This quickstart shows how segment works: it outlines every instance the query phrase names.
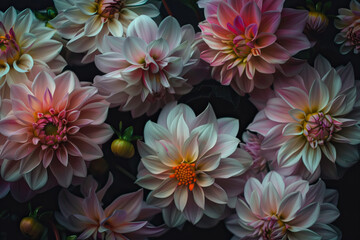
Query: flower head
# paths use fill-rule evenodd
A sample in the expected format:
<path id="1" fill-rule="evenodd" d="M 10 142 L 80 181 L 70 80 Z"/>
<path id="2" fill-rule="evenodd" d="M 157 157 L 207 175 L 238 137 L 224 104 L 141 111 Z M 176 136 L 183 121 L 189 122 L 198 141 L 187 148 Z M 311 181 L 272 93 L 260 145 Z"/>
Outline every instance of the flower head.
<path id="1" fill-rule="evenodd" d="M 0 158 L 5 160 L 1 166 L 1 175 L 7 181 L 15 181 L 24 176 L 31 189 L 36 190 L 45 185 L 48 179 L 48 172 L 54 175 L 60 185 L 66 187 L 71 183 L 73 176 L 85 177 L 87 172 L 85 162 L 97 159 L 103 155 L 99 145 L 107 141 L 113 133 L 109 126 L 103 122 L 106 118 L 109 104 L 97 93 L 97 89 L 93 87 L 82 87 L 76 76 L 71 72 L 65 72 L 55 78 L 46 72 L 40 72 L 35 78 L 30 88 L 23 84 L 12 85 L 10 96 L 12 111 L 0 121 L 0 133 L 7 138 L 1 152 Z"/>
<path id="2" fill-rule="evenodd" d="M 241 187 L 234 188 L 233 185 L 240 186 L 241 178 L 235 178 L 247 170 L 252 162 L 251 156 L 245 151 L 237 147 L 239 142 L 236 136 L 239 126 L 237 120 L 230 118 L 217 119 L 210 105 L 205 111 L 196 117 L 193 111 L 187 105 L 170 103 L 162 110 L 157 124 L 150 121 L 146 124 L 144 132 L 145 143 L 138 141 L 139 152 L 142 158 L 139 167 L 137 183 L 143 187 L 152 190 L 148 197 L 148 203 L 164 208 L 163 214 L 166 225 L 177 226 L 188 220 L 196 225 L 203 217 L 215 220 L 219 219 L 223 213 L 230 197 L 235 197 L 242 191 Z"/>
<path id="3" fill-rule="evenodd" d="M 260 111 L 253 122 L 248 128 L 265 136 L 261 149 L 278 149 L 277 159 L 280 166 L 291 166 L 302 161 L 308 170 L 313 174 L 320 165 L 320 161 L 326 173 L 326 168 L 336 166 L 330 163 L 337 163 L 343 167 L 348 167 L 355 163 L 359 157 L 356 145 L 360 143 L 360 129 L 358 115 L 360 110 L 359 82 L 355 83 L 353 70 L 350 64 L 334 69 L 327 60 L 320 56 L 315 59 L 315 68 L 308 66 L 296 77 L 298 83 L 296 87 L 283 85 L 275 88 L 275 97 L 269 99 L 264 109 Z"/>
<path id="4" fill-rule="evenodd" d="M 263 89 L 269 87 L 273 81 L 273 74 L 277 69 L 288 74 L 293 74 L 286 69 L 284 64 L 294 55 L 298 52 L 309 47 L 309 42 L 303 33 L 302 34 L 307 18 L 307 11 L 283 8 L 283 1 L 264 0 L 254 1 L 210 0 L 212 1 L 202 1 L 198 4 L 205 8 L 205 14 L 206 20 L 200 24 L 203 40 L 208 44 L 208 49 L 201 52 L 201 58 L 209 63 L 213 67 L 212 72 L 212 76 L 223 84 L 232 86 L 239 94 L 243 94 L 253 91 L 254 87 Z"/>
<path id="5" fill-rule="evenodd" d="M 276 172 L 269 172 L 261 183 L 255 178 L 249 179 L 245 186 L 244 200 L 239 198 L 236 207 L 237 214 L 230 217 L 226 223 L 229 230 L 235 235 L 235 239 L 257 239 L 270 240 L 293 239 L 339 239 L 339 235 L 336 228 L 330 225 L 339 215 L 339 211 L 336 207 L 337 201 L 337 193 L 332 190 L 326 190 L 324 182 L 320 179 L 316 184 L 309 186 L 308 182 L 300 178 L 295 176 L 284 178 Z"/>
<path id="6" fill-rule="evenodd" d="M 350 1 L 350 9 L 342 8 L 339 9 L 339 14 L 334 22 L 336 28 L 341 29 L 341 32 L 338 33 L 335 38 L 335 43 L 342 44 L 340 48 L 340 54 L 346 54 L 353 50 L 354 53 L 357 54 L 360 48 L 360 26 L 359 22 L 360 16 L 360 4 L 355 0 Z"/>
<path id="7" fill-rule="evenodd" d="M 67 62 L 63 59 L 59 54 L 62 47 L 62 43 L 53 39 L 52 38 L 56 31 L 47 27 L 43 23 L 36 19 L 33 13 L 28 9 L 18 13 L 12 6 L 4 13 L 0 13 L 0 98 L 8 98 L 10 93 L 9 86 L 15 83 L 31 84 L 30 81 L 32 73 L 40 70 L 38 68 L 51 69 L 57 73 L 62 71 Z"/>
<path id="8" fill-rule="evenodd" d="M 110 172 L 108 180 L 105 186 L 97 191 L 98 185 L 92 176 L 88 176 L 86 180 L 81 184 L 81 191 L 83 198 L 73 195 L 67 190 L 62 190 L 59 195 L 59 202 L 60 212 L 55 214 L 56 219 L 65 227 L 71 231 L 76 232 L 81 232 L 77 239 L 92 239 L 96 240 L 113 239 L 148 239 L 146 237 L 159 236 L 167 230 L 163 226 L 156 227 L 150 224 L 146 219 L 160 212 L 157 208 L 147 206 L 143 201 L 143 190 L 132 193 L 125 194 L 120 196 L 104 209 L 102 206 L 102 199 L 108 189 L 114 180 Z"/>
<path id="9" fill-rule="evenodd" d="M 192 88 L 193 78 L 188 80 L 186 75 L 190 70 L 194 68 L 199 61 L 199 51 L 196 46 L 194 28 L 190 25 L 180 26 L 176 19 L 172 17 L 167 17 L 161 22 L 159 26 L 149 17 L 143 15 L 136 18 L 129 26 L 127 30 L 126 38 L 108 37 L 106 39 L 110 47 L 107 51 L 100 55 L 96 56 L 95 61 L 97 67 L 107 75 L 101 76 L 97 76 L 94 80 L 94 85 L 99 88 L 100 93 L 107 96 L 107 100 L 114 106 L 120 106 L 120 110 L 125 111 L 131 111 L 133 117 L 137 117 L 145 113 L 149 115 L 153 114 L 168 102 L 174 100 L 180 96 L 189 92 Z M 197 78 L 202 80 L 201 72 Z"/>
<path id="10" fill-rule="evenodd" d="M 70 40 L 67 44 L 67 48 L 74 52 L 78 53 L 87 52 L 82 61 L 84 63 L 92 62 L 95 55 L 99 53 L 103 45 L 102 41 L 105 35 L 122 37 L 126 31 L 130 23 L 138 16 L 143 14 L 152 17 L 156 17 L 159 13 L 159 11 L 153 4 L 147 3 L 147 0 L 70 0 L 66 1 L 60 0 L 54 0 L 54 3 L 60 14 L 49 23 L 54 26 L 62 37 Z"/>

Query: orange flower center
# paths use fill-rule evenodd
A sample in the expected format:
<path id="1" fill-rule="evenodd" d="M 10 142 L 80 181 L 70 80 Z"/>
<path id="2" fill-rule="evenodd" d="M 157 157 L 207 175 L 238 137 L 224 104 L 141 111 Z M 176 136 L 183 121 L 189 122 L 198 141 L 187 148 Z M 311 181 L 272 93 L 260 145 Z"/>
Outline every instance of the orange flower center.
<path id="1" fill-rule="evenodd" d="M 6 33 L 2 36 L 0 36 L 0 64 L 2 65 L 6 63 L 7 63 L 11 65 L 14 61 L 19 59 L 20 55 L 20 48 L 16 41 L 15 34 L 12 27 L 8 33 L 7 32 L 2 22 L 0 22 L 0 28 Z"/>
<path id="2" fill-rule="evenodd" d="M 323 145 L 326 141 L 330 141 L 334 132 L 341 130 L 342 123 L 335 120 L 330 115 L 320 112 L 316 113 L 308 114 L 304 122 L 303 129 L 303 134 L 309 142 L 311 147 L 315 148 L 319 145 Z"/>
<path id="3" fill-rule="evenodd" d="M 171 178 L 176 178 L 178 181 L 178 185 L 185 185 L 189 186 L 189 190 L 192 191 L 194 187 L 194 184 L 196 181 L 195 165 L 193 162 L 192 164 L 188 163 L 181 163 L 181 164 L 175 167 L 173 167 L 174 173 L 169 176 Z"/>

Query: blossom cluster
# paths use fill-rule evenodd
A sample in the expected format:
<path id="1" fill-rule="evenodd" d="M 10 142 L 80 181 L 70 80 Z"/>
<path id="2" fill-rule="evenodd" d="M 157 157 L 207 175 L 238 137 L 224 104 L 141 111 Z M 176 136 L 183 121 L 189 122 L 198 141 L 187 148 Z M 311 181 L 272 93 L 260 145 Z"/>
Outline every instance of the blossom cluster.
<path id="1" fill-rule="evenodd" d="M 333 223 L 339 216 L 337 190 L 327 189 L 323 179 L 341 179 L 346 169 L 358 163 L 360 138 L 360 82 L 356 80 L 352 63 L 337 66 L 320 54 L 313 57 L 314 64 L 300 54 L 317 44 L 312 34 L 326 32 L 329 22 L 325 12 L 311 6 L 311 11 L 284 7 L 284 0 L 197 0 L 197 10 L 204 12 L 204 19 L 198 23 L 199 32 L 190 24 L 182 25 L 170 11 L 166 1 L 162 1 L 169 15 L 161 19 L 160 2 L 144 0 L 54 0 L 57 16 L 44 22 L 29 9 L 18 11 L 12 7 L 0 14 L 0 199 L 10 192 L 16 201 L 24 202 L 59 185 L 58 207 L 54 214 L 56 221 L 79 239 L 146 239 L 164 234 L 171 228 L 182 228 L 186 222 L 201 228 L 210 228 L 223 221 L 227 229 L 234 235 L 232 239 L 287 240 L 305 239 L 314 240 L 341 240 L 341 232 Z M 186 104 L 186 97 L 196 95 L 205 81 L 227 88 L 240 99 L 248 98 L 258 111 L 247 127 L 237 118 L 218 114 L 210 102 L 201 113 Z M 360 4 L 355 0 L 351 0 L 350 9 L 341 8 L 333 25 L 341 31 L 334 37 L 341 54 L 358 53 L 360 46 Z M 122 131 L 121 118 L 118 131 L 111 123 L 109 108 L 117 107 L 120 112 L 130 112 L 134 124 L 144 118 L 143 139 L 133 135 L 133 126 Z M 81 65 L 92 63 L 101 73 L 88 82 L 79 80 L 75 73 L 64 68 L 72 61 L 65 52 L 81 54 Z M 109 142 L 115 132 L 120 137 L 111 144 L 111 150 L 116 156 L 139 161 L 135 178 L 122 165 L 108 160 Z M 135 192 L 117 191 L 122 182 L 114 180 L 116 173 L 128 176 L 132 179 Z M 117 197 L 109 204 L 104 195 L 113 188 Z M 100 177 L 95 175 L 94 164 L 103 169 Z M 163 222 L 154 224 L 151 220 L 157 214 Z M 246 115 L 246 109 L 235 109 Z M 106 177 L 108 181 L 100 188 L 101 183 Z M 137 139 L 136 148 L 130 142 Z"/>

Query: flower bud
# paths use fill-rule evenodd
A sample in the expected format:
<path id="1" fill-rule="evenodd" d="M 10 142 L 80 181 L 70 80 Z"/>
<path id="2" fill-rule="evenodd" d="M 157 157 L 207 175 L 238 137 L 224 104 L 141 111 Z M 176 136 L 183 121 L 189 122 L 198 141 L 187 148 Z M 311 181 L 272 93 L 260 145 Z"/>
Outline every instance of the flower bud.
<path id="1" fill-rule="evenodd" d="M 32 239 L 40 239 L 40 238 L 44 232 L 44 226 L 34 218 L 32 217 L 26 217 L 22 219 L 20 223 L 20 229 L 23 234 L 31 238 Z"/>
<path id="2" fill-rule="evenodd" d="M 315 11 L 310 11 L 308 15 L 308 18 L 305 29 L 305 32 L 310 33 L 321 33 L 325 31 L 329 23 L 329 21 L 325 14 Z"/>
<path id="3" fill-rule="evenodd" d="M 116 139 L 112 142 L 111 147 L 111 149 L 114 154 L 121 157 L 128 158 L 132 158 L 134 155 L 135 151 L 134 147 L 132 143 L 123 139 Z"/>

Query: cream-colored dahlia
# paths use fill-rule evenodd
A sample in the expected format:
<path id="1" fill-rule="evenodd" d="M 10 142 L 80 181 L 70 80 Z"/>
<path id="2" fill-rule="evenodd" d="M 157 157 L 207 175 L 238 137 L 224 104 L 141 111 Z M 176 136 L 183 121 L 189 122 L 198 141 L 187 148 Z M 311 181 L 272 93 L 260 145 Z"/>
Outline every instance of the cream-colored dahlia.
<path id="1" fill-rule="evenodd" d="M 46 27 L 44 23 L 36 19 L 30 8 L 18 13 L 12 6 L 4 12 L 0 12 L 0 98 L 9 98 L 10 92 L 9 88 L 12 84 L 21 83 L 30 85 L 34 75 L 36 75 L 40 69 L 51 71 L 58 73 L 62 71 L 66 64 L 65 60 L 59 55 L 62 48 L 62 43 L 56 40 L 52 39 L 56 31 L 53 29 Z"/>
<path id="2" fill-rule="evenodd" d="M 245 172 L 252 163 L 251 156 L 245 151 L 237 147 L 240 141 L 236 138 L 239 128 L 238 120 L 230 118 L 223 118 L 217 119 L 210 105 L 197 117 L 188 105 L 181 104 L 177 105 L 173 102 L 165 106 L 160 115 L 157 123 L 147 122 L 144 131 L 145 142 L 138 141 L 138 149 L 141 156 L 141 162 L 139 166 L 137 183 L 144 188 L 151 190 L 147 200 L 151 204 L 163 208 L 163 216 L 166 224 L 173 227 L 181 225 L 186 219 L 196 225 L 201 219 L 216 220 L 221 219 L 230 197 L 236 196 L 242 191 L 241 187 L 234 188 L 234 185 L 240 186 L 238 176 Z"/>
<path id="3" fill-rule="evenodd" d="M 140 15 L 146 15 L 151 17 L 155 17 L 159 14 L 159 10 L 147 0 L 54 0 L 55 7 L 59 11 L 59 15 L 49 22 L 55 27 L 60 35 L 66 39 L 70 39 L 66 46 L 73 52 L 79 53 L 86 52 L 86 54 L 82 60 L 83 63 L 88 63 L 94 61 L 94 56 L 99 53 L 103 45 L 103 38 L 107 35 L 121 37 L 126 33 L 127 28 L 131 21 Z"/>
<path id="4" fill-rule="evenodd" d="M 294 165 L 302 161 L 308 170 L 313 174 L 321 164 L 325 176 L 331 173 L 335 162 L 343 167 L 348 167 L 354 164 L 360 158 L 356 145 L 360 143 L 360 128 L 359 124 L 360 104 L 360 86 L 359 81 L 355 81 L 354 74 L 351 64 L 339 67 L 335 70 L 325 58 L 318 56 L 315 61 L 315 67 L 306 66 L 297 78 L 297 86 L 283 84 L 275 88 L 275 97 L 268 100 L 264 109 L 260 111 L 248 128 L 265 136 L 262 145 L 262 149 L 278 149 L 277 160 L 280 166 L 286 167 Z"/>
<path id="5" fill-rule="evenodd" d="M 328 239 L 337 240 L 341 239 L 341 235 L 335 227 L 330 224 L 339 216 L 339 212 L 336 206 L 337 202 L 337 192 L 333 190 L 327 190 L 324 182 L 320 179 L 316 184 L 311 185 L 306 181 L 297 176 L 283 177 L 275 172 L 269 172 L 261 182 L 254 178 L 249 179 L 245 186 L 244 198 L 239 198 L 236 207 L 236 215 L 230 216 L 226 223 L 227 228 L 234 234 L 233 240 L 241 239 L 252 240 L 315 240 Z"/>
<path id="6" fill-rule="evenodd" d="M 132 117 L 137 117 L 145 113 L 151 115 L 168 103 L 191 91 L 193 84 L 202 80 L 204 76 L 200 76 L 204 71 L 197 71 L 196 76 L 194 76 L 199 59 L 199 51 L 196 45 L 194 28 L 189 24 L 181 27 L 176 19 L 170 16 L 164 19 L 158 26 L 150 17 L 142 15 L 136 18 L 128 27 L 126 37 L 121 38 L 117 37 L 105 37 L 105 41 L 108 45 L 106 52 L 95 57 L 95 63 L 98 68 L 106 74 L 102 76 L 96 76 L 94 80 L 94 85 L 98 88 L 100 93 L 106 96 L 112 107 L 119 106 L 119 110 L 124 111 L 131 111 Z M 187 74 L 193 72 L 193 76 L 189 79 Z"/>

